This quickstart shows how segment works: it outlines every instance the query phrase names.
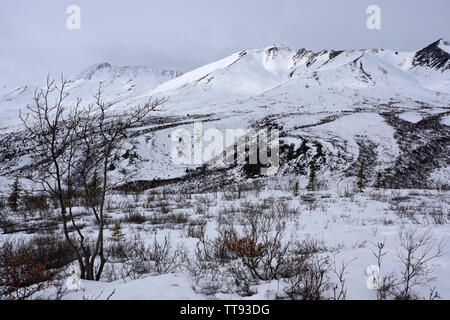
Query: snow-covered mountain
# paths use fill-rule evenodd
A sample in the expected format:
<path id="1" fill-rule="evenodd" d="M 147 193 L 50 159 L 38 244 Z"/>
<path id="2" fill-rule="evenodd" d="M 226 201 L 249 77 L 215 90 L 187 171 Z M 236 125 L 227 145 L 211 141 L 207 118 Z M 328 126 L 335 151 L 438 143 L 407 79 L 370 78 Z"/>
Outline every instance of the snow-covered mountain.
<path id="1" fill-rule="evenodd" d="M 277 92 L 285 91 L 290 95 L 307 95 L 311 91 L 325 89 L 352 95 L 356 89 L 358 95 L 378 98 L 400 96 L 407 98 L 428 99 L 432 100 L 442 93 L 450 94 L 449 59 L 450 44 L 446 41 L 440 40 L 423 49 L 415 52 L 399 52 L 388 50 L 365 50 L 325 51 L 315 52 L 303 49 L 295 51 L 283 46 L 273 46 L 261 49 L 242 51 L 228 57 L 195 70 L 159 86 L 144 95 L 145 96 L 160 94 L 170 96 L 174 104 L 182 103 L 185 108 L 197 107 L 253 97 L 263 94 L 271 95 L 270 91 Z"/>
<path id="2" fill-rule="evenodd" d="M 82 72 L 73 79 L 70 86 L 71 94 L 76 96 L 87 97 L 94 94 L 97 89 L 95 85 L 101 82 L 104 89 L 105 99 L 108 98 L 112 101 L 126 99 L 138 93 L 149 91 L 161 84 L 177 77 L 183 74 L 178 71 L 162 70 L 158 70 L 148 67 L 136 66 L 138 67 L 121 67 L 113 66 L 108 63 L 102 63 L 90 67 Z"/>
<path id="3" fill-rule="evenodd" d="M 75 101 L 77 97 L 81 98 L 87 103 L 91 102 L 101 83 L 104 91 L 104 97 L 109 101 L 121 101 L 129 99 L 136 95 L 144 93 L 165 82 L 180 76 L 182 73 L 178 71 L 160 70 L 148 67 L 137 66 L 131 67 L 122 67 L 114 66 L 108 63 L 102 63 L 91 66 L 69 80 L 71 81 L 67 88 L 70 93 L 69 101 Z M 19 109 L 25 109 L 26 106 L 33 103 L 33 95 L 37 87 L 27 86 L 11 89 L 6 86 L 0 87 L 0 110 L 2 110 L 2 118 L 0 121 L 0 128 L 15 125 L 18 121 L 18 115 Z"/>
<path id="4" fill-rule="evenodd" d="M 440 40 L 415 53 L 412 62 L 412 72 L 423 86 L 432 90 L 449 93 L 450 81 L 448 74 L 448 70 L 450 69 L 450 63 L 449 59 L 450 53 L 450 43 L 444 40 Z"/>
<path id="5" fill-rule="evenodd" d="M 281 129 L 281 166 L 279 174 L 307 175 L 311 161 L 316 165 L 323 177 L 350 176 L 362 162 L 373 175 L 380 170 L 390 184 L 406 187 L 439 185 L 447 187 L 450 180 L 450 136 L 448 122 L 450 111 L 450 44 L 442 39 L 416 51 L 407 52 L 379 49 L 328 51 L 293 50 L 284 46 L 275 46 L 238 52 L 225 58 L 184 74 L 141 67 L 115 67 L 108 64 L 100 64 L 89 68 L 74 78 L 70 85 L 71 98 L 81 97 L 85 102 L 90 100 L 101 81 L 105 87 L 105 98 L 117 102 L 117 107 L 142 102 L 153 96 L 169 97 L 164 111 L 157 114 L 157 120 L 136 132 L 124 145 L 124 152 L 129 155 L 117 161 L 115 176 L 118 181 L 170 181 L 183 178 L 190 167 L 182 167 L 172 163 L 170 157 L 172 146 L 170 135 L 175 128 L 183 127 L 192 130 L 192 119 L 205 120 L 203 128 L 214 127 L 220 129 L 276 126 Z M 31 99 L 34 88 L 24 87 L 12 91 L 0 98 L 0 108 L 4 115 L 0 127 L 13 126 L 19 108 L 24 107 Z M 5 134 L 0 137 L 5 155 L 0 158 L 0 173 L 9 174 L 25 165 L 26 152 L 20 148 L 21 138 Z M 249 176 L 245 169 L 233 167 L 227 173 L 231 180 Z"/>

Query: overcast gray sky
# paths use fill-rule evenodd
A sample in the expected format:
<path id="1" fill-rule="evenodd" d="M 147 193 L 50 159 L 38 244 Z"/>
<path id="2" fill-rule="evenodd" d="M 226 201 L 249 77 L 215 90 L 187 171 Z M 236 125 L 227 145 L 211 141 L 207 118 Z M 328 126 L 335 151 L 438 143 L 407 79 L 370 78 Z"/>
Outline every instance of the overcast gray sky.
<path id="1" fill-rule="evenodd" d="M 40 84 L 48 72 L 74 74 L 94 63 L 107 62 L 118 65 L 146 65 L 160 68 L 187 71 L 243 49 L 251 49 L 273 44 L 284 44 L 293 48 L 330 49 L 379 47 L 410 51 L 418 49 L 441 37 L 450 39 L 450 0 L 225 0 L 68 0 L 0 0 L 0 82 L 10 85 L 27 84 Z M 381 8 L 382 30 L 368 30 L 366 8 L 374 3 Z M 68 30 L 66 26 L 68 5 L 78 5 L 81 9 L 81 30 Z"/>

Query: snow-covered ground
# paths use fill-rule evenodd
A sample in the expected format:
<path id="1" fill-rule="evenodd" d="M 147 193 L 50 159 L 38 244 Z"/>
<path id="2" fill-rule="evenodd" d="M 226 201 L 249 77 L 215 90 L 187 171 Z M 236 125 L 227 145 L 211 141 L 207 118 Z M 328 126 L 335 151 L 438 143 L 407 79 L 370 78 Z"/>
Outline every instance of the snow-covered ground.
<path id="1" fill-rule="evenodd" d="M 335 261 L 338 267 L 343 263 L 349 263 L 345 271 L 347 299 L 376 299 L 376 291 L 367 287 L 367 267 L 378 264 L 374 253 L 376 243 L 385 243 L 385 253 L 380 274 L 384 275 L 394 271 L 398 276 L 403 269 L 398 256 L 402 251 L 399 238 L 399 231 L 415 230 L 417 236 L 429 231 L 436 246 L 441 240 L 444 246 L 443 255 L 429 262 L 434 279 L 414 288 L 422 297 L 428 297 L 430 287 L 435 287 L 442 299 L 450 299 L 450 250 L 448 246 L 450 237 L 449 192 L 428 190 L 377 190 L 370 187 L 362 192 L 355 191 L 354 179 L 331 182 L 320 191 L 306 191 L 306 181 L 300 181 L 298 194 L 295 190 L 295 179 L 272 179 L 261 182 L 263 187 L 254 188 L 235 186 L 243 191 L 213 192 L 202 194 L 191 194 L 165 188 L 135 195 L 110 195 L 108 203 L 108 224 L 105 236 L 110 244 L 111 230 L 117 221 L 121 221 L 121 232 L 126 236 L 122 241 L 133 241 L 137 238 L 151 244 L 155 238 L 161 244 L 165 237 L 169 237 L 172 244 L 172 250 L 181 246 L 186 255 L 182 262 L 173 262 L 174 271 L 164 274 L 140 274 L 139 279 L 127 278 L 120 273 L 121 263 L 110 257 L 101 282 L 81 280 L 81 289 L 66 291 L 62 299 L 269 299 L 283 296 L 283 280 L 256 280 L 252 285 L 253 294 L 244 297 L 226 276 L 200 280 L 190 271 L 189 264 L 197 259 L 195 249 L 200 240 L 188 230 L 200 222 L 204 222 L 204 239 L 214 239 L 218 237 L 217 230 L 223 219 L 239 224 L 249 204 L 258 205 L 269 204 L 267 208 L 277 208 L 286 214 L 278 220 L 286 224 L 283 241 L 293 243 L 304 240 L 315 241 L 324 248 L 322 253 Z M 91 216 L 85 213 L 77 217 L 77 221 L 86 224 L 83 233 L 95 235 L 96 226 L 90 226 Z M 129 213 L 138 213 L 144 217 L 142 222 L 136 223 L 125 220 Z M 30 237 L 35 235 L 18 232 L 11 235 L 3 234 L 0 239 Z M 338 279 L 332 271 L 326 274 L 331 283 L 338 283 Z M 215 289 L 206 292 L 203 281 L 211 281 Z M 41 294 L 51 296 L 55 290 L 50 288 Z M 326 290 L 327 297 L 332 297 L 332 290 Z M 79 213 L 88 210 L 80 208 Z M 112 275 L 116 271 L 116 281 Z M 282 204 L 286 209 L 279 209 Z M 4 219 L 12 218 L 8 215 Z"/>
<path id="2" fill-rule="evenodd" d="M 423 279 L 423 283 L 415 288 L 420 297 L 428 297 L 429 286 L 435 286 L 442 299 L 450 299 L 449 154 L 450 71 L 448 57 L 449 43 L 441 40 L 415 52 L 397 52 L 389 50 L 297 51 L 281 46 L 242 51 L 185 74 L 142 67 L 117 67 L 104 63 L 90 67 L 72 79 L 69 85 L 69 104 L 81 97 L 86 104 L 91 102 L 100 82 L 104 88 L 105 99 L 115 103 L 113 113 L 155 97 L 169 97 L 167 103 L 146 123 L 129 131 L 129 135 L 120 142 L 121 147 L 109 173 L 112 186 L 141 182 L 167 186 L 126 195 L 112 189 L 107 196 L 108 225 L 105 237 L 111 245 L 111 231 L 119 221 L 125 238 L 120 241 L 133 247 L 164 243 L 169 235 L 171 244 L 164 270 L 156 270 L 154 257 L 120 259 L 110 255 L 100 282 L 81 281 L 81 289 L 64 291 L 63 299 L 265 299 L 286 298 L 287 278 L 273 276 L 268 279 L 251 279 L 250 283 L 232 276 L 233 263 L 226 248 L 230 243 L 223 239 L 223 227 L 243 229 L 248 212 L 256 211 L 262 221 L 271 218 L 266 236 L 270 238 L 279 224 L 285 228 L 281 243 L 289 245 L 289 262 L 299 258 L 291 251 L 306 243 L 318 249 L 310 255 L 338 265 L 349 263 L 344 273 L 348 299 L 375 299 L 377 291 L 367 288 L 367 268 L 378 263 L 373 251 L 376 243 L 385 243 L 381 275 L 393 274 L 396 279 L 402 274 L 400 233 L 415 230 L 417 238 L 428 231 L 431 245 L 444 244 L 442 255 L 429 261 L 435 280 Z M 0 205 L 0 241 L 61 233 L 57 209 L 45 208 L 12 212 L 5 203 L 15 177 L 20 173 L 20 184 L 28 195 L 37 194 L 39 186 L 27 179 L 34 165 L 30 147 L 32 143 L 20 123 L 17 112 L 33 101 L 34 87 L 11 88 L 0 85 Z M 277 177 L 255 179 L 238 166 L 217 170 L 210 166 L 201 176 L 189 176 L 187 171 L 200 168 L 200 164 L 180 166 L 171 161 L 172 131 L 183 128 L 192 133 L 194 122 L 202 122 L 203 130 L 214 128 L 219 130 L 276 127 L 280 129 L 281 165 Z M 97 228 L 88 208 L 75 207 L 76 219 L 85 234 L 94 237 Z M 221 256 L 206 260 L 199 255 L 197 247 L 219 238 Z M 363 193 L 355 191 L 359 167 L 364 168 L 368 183 Z M 309 191 L 305 188 L 313 165 L 316 169 L 319 190 Z M 326 274 L 329 284 L 340 284 L 332 269 Z M 378 174 L 382 178 L 380 191 L 373 188 Z M 333 294 L 331 286 L 326 288 L 323 298 L 331 298 Z M 55 294 L 54 287 L 42 291 L 43 296 Z M 134 263 L 142 264 L 138 270 L 129 266 Z"/>

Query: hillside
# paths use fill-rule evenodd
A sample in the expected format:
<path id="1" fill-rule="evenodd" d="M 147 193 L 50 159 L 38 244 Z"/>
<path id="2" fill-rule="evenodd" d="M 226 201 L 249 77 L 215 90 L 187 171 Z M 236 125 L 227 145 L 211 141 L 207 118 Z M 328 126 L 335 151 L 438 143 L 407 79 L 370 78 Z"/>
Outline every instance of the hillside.
<path id="1" fill-rule="evenodd" d="M 140 103 L 151 97 L 169 97 L 167 104 L 146 127 L 135 130 L 131 138 L 123 146 L 123 154 L 134 156 L 117 159 L 114 175 L 116 183 L 137 181 L 151 185 L 153 180 L 163 182 L 183 178 L 187 171 L 199 166 L 176 166 L 169 159 L 173 145 L 169 135 L 177 128 L 182 127 L 192 131 L 192 120 L 204 120 L 204 130 L 213 127 L 224 131 L 231 128 L 259 128 L 268 126 L 281 128 L 281 175 L 295 174 L 307 175 L 311 161 L 315 162 L 323 177 L 352 175 L 362 162 L 366 163 L 372 179 L 379 170 L 394 187 L 448 187 L 449 140 L 448 121 L 450 94 L 449 43 L 442 39 L 422 49 L 410 53 L 379 49 L 313 52 L 305 49 L 295 51 L 283 46 L 273 46 L 260 49 L 242 51 L 218 61 L 184 74 L 172 71 L 159 71 L 143 67 L 116 67 L 106 63 L 95 65 L 83 71 L 71 81 L 69 103 L 79 97 L 89 104 L 101 81 L 104 88 L 105 100 L 117 102 L 117 110 L 129 105 Z M 0 138 L 2 153 L 0 160 L 0 172 L 5 176 L 27 167 L 29 158 L 23 145 L 19 126 L 10 134 L 3 134 Z M 14 90 L 0 98 L 0 108 L 5 111 L 1 126 L 11 131 L 17 123 L 16 112 L 31 101 L 34 88 L 25 87 Z M 249 173 L 232 166 L 227 171 L 230 179 L 245 179 Z"/>
<path id="2" fill-rule="evenodd" d="M 53 281 L 29 280 L 32 285 L 46 284 L 32 295 L 21 280 L 0 292 L 0 299 L 24 295 L 32 299 L 297 299 L 450 299 L 450 251 L 442 249 L 450 234 L 450 85 L 449 42 L 439 40 L 412 53 L 381 49 L 314 51 L 276 46 L 241 51 L 190 72 L 160 71 L 145 67 L 118 67 L 103 63 L 89 67 L 70 80 L 66 103 L 71 106 L 79 97 L 83 104 L 91 104 L 101 82 L 105 100 L 115 103 L 105 119 L 116 119 L 114 115 L 152 98 L 167 98 L 164 108 L 154 111 L 149 118 L 121 134 L 110 161 L 103 161 L 98 131 L 83 131 L 81 152 L 62 143 L 67 160 L 85 153 L 91 156 L 67 166 L 75 171 L 90 166 L 84 180 L 69 169 L 62 174 L 74 191 L 43 192 L 41 184 L 47 149 L 37 162 L 32 148 L 35 143 L 16 116 L 33 100 L 34 87 L 9 88 L 0 86 L 0 196 L 0 242 L 6 279 L 18 257 L 39 265 Z M 179 151 L 175 146 L 203 144 L 199 151 L 208 150 L 213 139 L 224 147 L 222 151 L 234 150 L 234 142 L 225 139 L 229 129 L 279 130 L 279 153 L 279 167 L 264 176 L 262 164 L 216 163 L 177 164 L 171 157 Z M 97 266 L 95 258 L 103 263 L 97 281 L 80 279 L 83 260 L 73 252 L 83 252 L 85 265 Z M 173 135 L 176 130 L 186 129 L 191 136 L 201 123 L 203 134 L 210 128 L 216 135 L 191 139 Z M 98 186 L 97 160 L 104 166 L 108 182 Z M 373 270 L 378 268 L 386 287 L 374 287 Z M 411 260 L 421 267 L 409 283 L 404 276 L 410 272 Z M 101 243 L 101 254 L 89 258 L 95 242 Z M 103 128 L 104 122 L 94 122 L 93 128 Z M 105 202 L 98 200 L 103 189 Z M 71 238 L 78 242 L 69 248 Z M 19 276 L 24 268 L 15 268 Z M 46 191 L 52 188 L 52 177 Z"/>

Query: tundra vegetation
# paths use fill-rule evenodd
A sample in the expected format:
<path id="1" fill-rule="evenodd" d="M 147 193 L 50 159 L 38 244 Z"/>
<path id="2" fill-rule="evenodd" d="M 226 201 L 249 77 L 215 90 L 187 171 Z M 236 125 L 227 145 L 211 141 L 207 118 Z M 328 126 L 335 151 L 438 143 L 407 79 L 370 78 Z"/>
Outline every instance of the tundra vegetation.
<path id="1" fill-rule="evenodd" d="M 59 83 L 48 78 L 46 88 L 36 91 L 33 104 L 21 116 L 27 134 L 32 142 L 29 146 L 34 166 L 28 172 L 18 172 L 16 178 L 8 184 L 10 189 L 0 197 L 0 294 L 2 299 L 109 299 L 127 290 L 127 284 L 151 278 L 160 281 L 175 281 L 176 285 L 165 287 L 193 297 L 227 298 L 299 299 L 303 300 L 386 299 L 404 300 L 450 298 L 450 288 L 439 282 L 450 257 L 443 245 L 443 237 L 449 235 L 449 198 L 447 189 L 396 188 L 400 173 L 375 171 L 369 158 L 361 158 L 337 181 L 323 170 L 324 155 L 321 148 L 295 173 L 270 177 L 258 175 L 260 167 L 236 166 L 231 170 L 242 170 L 240 178 L 231 179 L 220 171 L 211 173 L 206 166 L 192 171 L 185 179 L 144 182 L 139 181 L 115 183 L 112 176 L 120 159 L 132 160 L 133 154 L 123 146 L 139 130 L 147 130 L 154 114 L 164 106 L 166 99 L 151 99 L 146 103 L 117 110 L 114 103 L 104 101 L 102 85 L 98 89 L 94 103 L 86 104 L 81 100 L 68 104 L 68 81 L 63 77 Z M 82 287 L 77 292 L 66 286 L 68 266 L 77 266 Z M 375 288 L 366 288 L 366 282 L 372 275 L 365 275 L 368 266 L 376 266 Z M 94 282 L 103 289 L 99 292 L 92 288 Z M 155 293 L 145 292 L 142 297 L 155 297 Z M 299 148 L 311 153 L 305 144 Z M 179 280 L 189 284 L 180 288 Z"/>

